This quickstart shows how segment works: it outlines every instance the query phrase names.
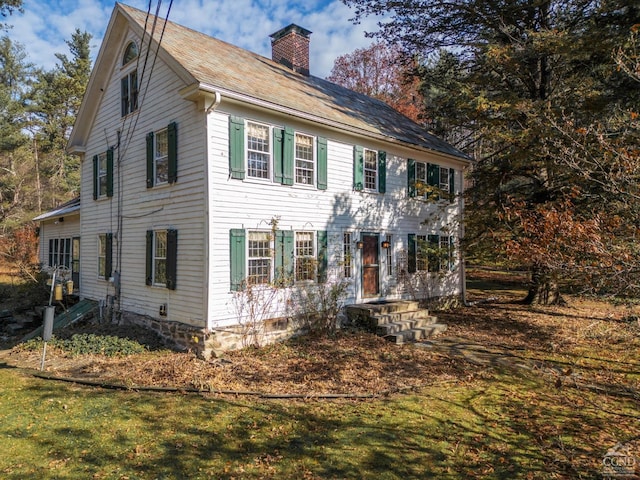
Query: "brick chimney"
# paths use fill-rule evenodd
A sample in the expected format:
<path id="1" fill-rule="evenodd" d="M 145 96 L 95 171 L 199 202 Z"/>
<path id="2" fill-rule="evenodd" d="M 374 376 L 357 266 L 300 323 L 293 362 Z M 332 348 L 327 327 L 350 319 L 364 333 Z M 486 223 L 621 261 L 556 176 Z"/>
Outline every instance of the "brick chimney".
<path id="1" fill-rule="evenodd" d="M 286 66 L 294 71 L 304 75 L 309 76 L 309 36 L 312 32 L 294 24 L 292 24 L 270 35 L 272 42 L 272 60 Z"/>

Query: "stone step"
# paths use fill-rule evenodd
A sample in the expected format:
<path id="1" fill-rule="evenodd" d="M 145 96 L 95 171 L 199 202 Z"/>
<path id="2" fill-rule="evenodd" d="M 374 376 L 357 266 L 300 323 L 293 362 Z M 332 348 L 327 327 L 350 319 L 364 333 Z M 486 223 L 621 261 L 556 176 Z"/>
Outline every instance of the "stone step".
<path id="1" fill-rule="evenodd" d="M 409 319 L 394 322 L 384 323 L 376 326 L 375 331 L 376 334 L 382 336 L 386 336 L 390 334 L 397 333 L 402 331 L 425 327 L 437 323 L 437 317 L 433 316 L 426 316 L 421 318 Z"/>
<path id="2" fill-rule="evenodd" d="M 425 339 L 437 334 L 444 332 L 447 328 L 446 324 L 435 323 L 424 327 L 405 330 L 387 335 L 386 334 L 385 338 L 395 344 L 402 344 Z"/>
<path id="3" fill-rule="evenodd" d="M 402 301 L 376 302 L 347 306 L 347 314 L 366 314 L 370 315 L 385 314 L 402 311 L 406 311 L 417 310 L 419 307 L 419 302 L 407 300 Z"/>
<path id="4" fill-rule="evenodd" d="M 427 310 L 413 310 L 415 311 L 397 312 L 386 314 L 374 315 L 370 317 L 370 325 L 372 329 L 384 324 L 400 322 L 411 320 L 429 319 L 432 317 Z"/>

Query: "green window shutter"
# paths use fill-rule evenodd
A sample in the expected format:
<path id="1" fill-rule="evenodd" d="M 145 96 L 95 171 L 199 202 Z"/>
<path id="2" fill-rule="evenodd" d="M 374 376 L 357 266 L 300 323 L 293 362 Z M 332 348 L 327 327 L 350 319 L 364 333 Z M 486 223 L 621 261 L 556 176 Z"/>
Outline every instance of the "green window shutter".
<path id="1" fill-rule="evenodd" d="M 109 280 L 112 274 L 113 262 L 113 234 L 108 232 L 105 236 L 106 240 L 105 265 L 105 280 Z"/>
<path id="2" fill-rule="evenodd" d="M 154 136 L 153 132 L 149 132 L 146 137 L 146 158 L 147 162 L 146 169 L 146 185 L 148 189 L 154 186 Z"/>
<path id="3" fill-rule="evenodd" d="M 386 193 L 386 151 L 378 151 L 378 189 L 379 193 Z"/>
<path id="4" fill-rule="evenodd" d="M 325 283 L 327 280 L 328 256 L 328 240 L 327 231 L 317 231 L 317 251 L 318 273 L 317 275 L 318 279 L 318 283 Z"/>
<path id="5" fill-rule="evenodd" d="M 166 264 L 166 287 L 171 290 L 175 290 L 177 282 L 177 236 L 178 232 L 174 229 L 169 229 L 167 232 L 167 241 Z"/>
<path id="6" fill-rule="evenodd" d="M 440 185 L 439 180 L 440 167 L 436 164 L 432 164 L 428 163 L 427 166 L 427 185 L 434 187 L 438 190 Z M 440 200 L 440 195 L 436 193 L 429 195 L 431 200 Z"/>
<path id="7" fill-rule="evenodd" d="M 407 164 L 407 169 L 408 191 L 408 195 L 412 198 L 416 196 L 416 160 L 409 158 Z"/>
<path id="8" fill-rule="evenodd" d="M 230 229 L 230 283 L 232 291 L 240 291 L 243 287 L 243 283 L 246 278 L 246 234 L 244 229 Z"/>
<path id="9" fill-rule="evenodd" d="M 439 187 L 439 169 L 440 169 L 439 165 L 429 163 L 427 166 L 427 184 L 430 186 L 434 186 Z"/>
<path id="10" fill-rule="evenodd" d="M 291 285 L 294 279 L 294 260 L 293 256 L 294 250 L 294 232 L 287 230 L 278 230 L 275 234 L 275 276 L 276 284 L 280 286 Z"/>
<path id="11" fill-rule="evenodd" d="M 168 183 L 171 184 L 175 183 L 177 180 L 178 157 L 177 150 L 178 143 L 177 132 L 177 126 L 176 122 L 173 122 L 168 125 Z"/>
<path id="12" fill-rule="evenodd" d="M 113 197 L 114 164 L 114 153 L 113 149 L 109 148 L 106 153 L 107 161 L 107 191 L 106 193 L 108 197 Z"/>
<path id="13" fill-rule="evenodd" d="M 364 180 L 364 171 L 363 146 L 354 146 L 354 176 L 353 185 L 355 190 L 359 191 L 363 190 Z"/>
<path id="14" fill-rule="evenodd" d="M 455 200 L 455 176 L 456 172 L 454 169 L 450 169 L 449 180 L 449 189 L 450 201 L 453 203 Z"/>
<path id="15" fill-rule="evenodd" d="M 295 147 L 294 143 L 294 130 L 290 127 L 285 127 L 284 131 L 282 165 L 282 173 L 283 175 L 282 184 L 287 185 L 293 185 L 294 181 L 294 151 Z"/>
<path id="16" fill-rule="evenodd" d="M 229 151 L 230 173 L 231 178 L 238 179 L 245 179 L 245 163 L 244 140 L 244 119 L 236 116 L 230 116 L 229 123 Z"/>
<path id="17" fill-rule="evenodd" d="M 436 272 L 440 271 L 440 265 L 439 244 L 440 239 L 439 235 L 435 234 L 431 234 L 427 236 L 428 247 L 431 251 L 428 257 L 428 267 L 430 272 Z"/>
<path id="18" fill-rule="evenodd" d="M 93 199 L 97 201 L 98 195 L 98 176 L 99 168 L 98 159 L 98 155 L 94 155 L 93 158 Z"/>
<path id="19" fill-rule="evenodd" d="M 326 190 L 328 185 L 328 172 L 327 145 L 327 139 L 323 137 L 317 137 L 317 163 L 318 167 L 317 186 L 318 190 Z"/>
<path id="20" fill-rule="evenodd" d="M 416 234 L 408 234 L 408 262 L 407 269 L 408 273 L 416 273 L 417 255 L 417 245 Z"/>
<path id="21" fill-rule="evenodd" d="M 283 183 L 283 154 L 284 134 L 284 130 L 279 128 L 273 128 L 273 152 L 274 174 L 274 180 L 279 183 Z"/>
<path id="22" fill-rule="evenodd" d="M 153 283 L 152 273 L 153 259 L 153 243 L 154 233 L 151 229 L 146 232 L 146 270 L 145 281 L 146 285 L 152 285 Z"/>

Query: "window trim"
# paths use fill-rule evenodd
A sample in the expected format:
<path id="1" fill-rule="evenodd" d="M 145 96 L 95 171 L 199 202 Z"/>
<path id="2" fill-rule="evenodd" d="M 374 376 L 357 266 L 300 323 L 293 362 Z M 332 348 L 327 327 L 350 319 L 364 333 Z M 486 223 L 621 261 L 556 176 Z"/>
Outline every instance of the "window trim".
<path id="1" fill-rule="evenodd" d="M 318 278 L 317 244 L 316 235 L 317 235 L 315 231 L 307 230 L 294 231 L 294 283 L 307 283 L 316 282 Z M 302 255 L 298 254 L 298 235 L 308 234 L 310 236 L 312 253 L 307 255 Z M 313 270 L 311 273 L 311 278 L 299 278 L 299 260 L 304 260 L 312 262 Z M 309 248 L 305 246 L 301 246 L 300 249 Z"/>
<path id="2" fill-rule="evenodd" d="M 389 278 L 393 276 L 393 260 L 394 242 L 394 238 L 393 234 L 387 234 L 385 240 L 389 245 L 386 250 L 385 258 L 386 260 L 386 274 Z"/>
<path id="3" fill-rule="evenodd" d="M 47 265 L 51 267 L 63 266 L 67 268 L 71 268 L 72 256 L 72 241 L 71 237 L 58 237 L 56 238 L 49 238 L 48 246 Z"/>
<path id="4" fill-rule="evenodd" d="M 299 131 L 294 131 L 293 142 L 294 146 L 293 155 L 293 181 L 296 186 L 311 187 L 316 188 L 317 182 L 318 165 L 317 158 L 317 137 L 313 135 Z M 298 136 L 307 138 L 310 140 L 311 160 L 298 157 Z M 309 168 L 304 169 L 298 166 L 299 159 L 302 162 L 311 163 L 312 167 L 311 172 L 311 177 L 308 182 L 302 182 L 298 181 L 298 171 L 301 170 L 308 172 Z"/>
<path id="5" fill-rule="evenodd" d="M 138 44 L 134 40 L 130 40 L 126 45 L 123 51 L 122 58 L 121 67 L 125 67 L 138 58 L 139 54 Z M 127 60 L 127 56 L 131 50 L 135 50 L 133 56 Z M 133 46 L 133 49 L 130 48 Z"/>
<path id="6" fill-rule="evenodd" d="M 149 188 L 171 185 L 177 182 L 178 178 L 178 131 L 176 122 L 171 122 L 164 128 L 154 131 L 148 133 L 146 137 L 146 159 L 147 163 L 146 170 L 146 187 Z M 160 133 L 164 133 L 166 130 L 167 142 L 166 165 L 167 181 L 158 182 L 157 173 L 157 142 L 156 138 Z"/>
<path id="7" fill-rule="evenodd" d="M 379 172 L 378 151 L 370 149 L 365 147 L 363 150 L 363 190 L 367 192 L 378 192 L 379 184 Z M 367 155 L 368 153 L 373 156 L 373 164 L 376 168 L 367 168 Z M 367 180 L 367 172 L 373 172 L 373 179 L 374 177 L 373 187 Z"/>
<path id="8" fill-rule="evenodd" d="M 261 285 L 269 285 L 273 283 L 274 273 L 274 239 L 271 231 L 263 230 L 254 230 L 246 230 L 246 265 L 245 269 L 246 273 L 246 281 L 252 285 L 256 286 Z M 269 263 L 268 268 L 268 277 L 266 282 L 252 282 L 251 265 L 251 260 L 264 260 L 267 259 Z M 251 234 L 266 234 L 268 243 L 267 250 L 268 255 L 259 257 L 251 255 L 251 241 L 252 243 Z"/>
<path id="9" fill-rule="evenodd" d="M 270 127 L 270 150 L 269 181 L 282 185 L 309 188 L 313 187 L 319 190 L 327 190 L 328 184 L 328 157 L 327 138 L 300 131 L 296 132 L 291 126 L 279 126 L 237 116 L 229 115 L 228 125 L 229 129 L 228 134 L 229 177 L 233 179 L 258 181 L 267 184 L 267 179 L 248 175 L 247 169 L 248 163 L 247 140 L 247 122 Z M 313 159 L 313 179 L 307 183 L 296 182 L 296 134 L 312 137 Z"/>
<path id="10" fill-rule="evenodd" d="M 147 230 L 146 235 L 146 274 L 145 283 L 149 286 L 159 288 L 166 288 L 170 290 L 176 290 L 177 278 L 177 240 L 178 230 L 171 228 Z M 165 257 L 160 257 L 156 256 L 157 236 L 158 233 L 165 233 L 166 237 L 165 253 Z M 156 281 L 157 269 L 156 260 L 164 258 L 165 264 L 165 283 Z"/>
<path id="11" fill-rule="evenodd" d="M 448 199 L 452 204 L 455 200 L 455 178 L 456 170 L 452 167 L 447 167 L 421 160 L 417 160 L 408 158 L 408 193 L 409 197 L 413 197 L 436 201 Z M 421 183 L 428 187 L 433 187 L 435 191 L 429 188 L 421 195 L 417 186 Z M 424 175 L 420 176 L 417 171 L 422 167 L 424 170 Z M 442 181 L 444 172 L 446 176 L 446 182 Z"/>
<path id="12" fill-rule="evenodd" d="M 137 67 L 123 74 L 120 81 L 121 85 L 120 99 L 121 105 L 121 117 L 125 117 L 138 111 L 139 105 L 139 92 L 140 88 Z"/>
<path id="13" fill-rule="evenodd" d="M 356 191 L 363 191 L 369 193 L 378 193 L 382 194 L 386 193 L 386 174 L 387 152 L 383 150 L 377 150 L 364 147 L 360 145 L 354 145 L 353 150 L 353 189 Z M 365 156 L 367 151 L 375 152 L 376 166 L 376 171 L 375 176 L 376 180 L 376 184 L 375 188 L 367 187 L 366 182 Z"/>
<path id="14" fill-rule="evenodd" d="M 167 248 L 167 230 L 155 230 L 153 235 L 152 258 L 152 286 L 159 287 L 166 287 L 167 283 L 167 259 L 168 255 Z M 159 236 L 164 236 L 164 256 L 158 255 L 159 245 Z M 161 262 L 164 269 L 164 277 L 163 281 L 159 281 L 159 263 Z"/>
<path id="15" fill-rule="evenodd" d="M 353 278 L 353 232 L 349 231 L 343 231 L 342 256 L 342 274 L 343 278 Z"/>
<path id="16" fill-rule="evenodd" d="M 98 200 L 113 196 L 113 176 L 114 172 L 113 149 L 111 147 L 105 152 L 100 153 L 93 156 L 93 170 L 92 174 L 93 180 L 93 199 Z M 106 168 L 104 176 L 100 174 L 100 162 L 103 155 L 106 160 Z M 106 178 L 105 183 L 105 192 L 101 194 L 101 184 L 100 180 L 102 177 Z"/>
<path id="17" fill-rule="evenodd" d="M 274 138 L 273 128 L 271 125 L 246 118 L 244 126 L 244 148 L 245 164 L 246 178 L 259 181 L 272 181 L 274 174 L 274 146 L 273 148 Z M 267 133 L 266 137 L 267 149 L 266 151 L 261 151 L 249 148 L 249 139 L 251 127 L 252 125 L 257 127 L 266 128 Z M 261 154 L 266 155 L 266 176 L 261 176 L 251 175 L 250 160 L 249 156 L 252 151 Z"/>
<path id="18" fill-rule="evenodd" d="M 153 148 L 152 146 L 153 155 L 152 166 L 153 170 L 152 177 L 154 186 L 159 186 L 169 184 L 169 129 L 166 127 L 154 132 L 153 137 Z M 165 135 L 166 146 L 166 150 L 163 155 L 159 156 L 158 142 L 160 136 Z M 161 160 L 165 163 L 166 179 L 162 180 L 159 180 L 158 173 L 158 165 Z"/>

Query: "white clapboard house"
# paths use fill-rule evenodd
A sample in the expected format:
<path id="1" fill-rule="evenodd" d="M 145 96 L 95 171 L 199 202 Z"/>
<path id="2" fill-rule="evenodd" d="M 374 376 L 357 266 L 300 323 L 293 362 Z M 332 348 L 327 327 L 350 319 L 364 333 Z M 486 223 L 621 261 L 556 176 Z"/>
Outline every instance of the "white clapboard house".
<path id="1" fill-rule="evenodd" d="M 453 296 L 461 293 L 463 278 L 457 247 L 461 233 L 463 171 L 470 159 L 381 102 L 308 74 L 310 31 L 292 24 L 272 35 L 273 60 L 127 6 L 116 4 L 104 37 L 67 149 L 82 158 L 81 184 L 80 296 L 101 302 L 120 321 L 142 322 L 189 348 L 201 349 L 206 342 L 223 343 L 226 336 L 237 334 L 248 321 L 246 308 L 239 306 L 244 288 L 267 289 L 278 283 L 279 291 L 261 317 L 275 319 L 270 330 L 292 331 L 290 319 L 296 291 L 329 282 L 348 281 L 346 304 L 425 296 Z M 449 260 L 434 266 L 417 246 L 423 241 L 449 250 Z M 440 200 L 426 199 L 420 185 L 434 186 Z M 430 279 L 428 288 L 418 285 Z"/>

